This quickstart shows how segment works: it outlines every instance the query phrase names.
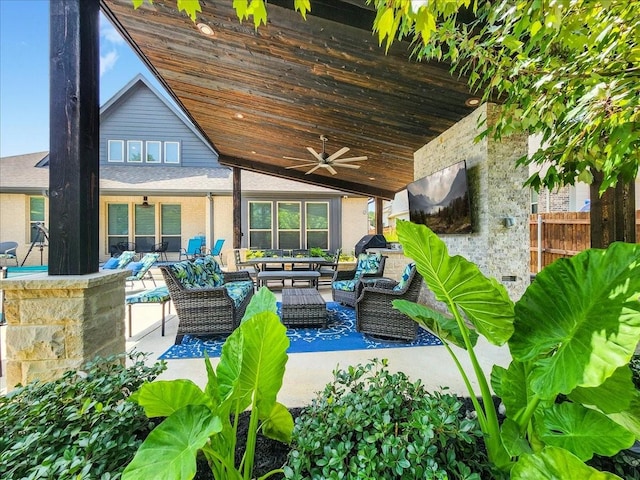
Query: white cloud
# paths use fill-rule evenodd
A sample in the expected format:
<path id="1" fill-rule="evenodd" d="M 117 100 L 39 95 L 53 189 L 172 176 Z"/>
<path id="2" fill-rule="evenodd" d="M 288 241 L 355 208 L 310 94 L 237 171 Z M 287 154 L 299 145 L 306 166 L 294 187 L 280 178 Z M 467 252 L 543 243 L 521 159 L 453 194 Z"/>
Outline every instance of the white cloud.
<path id="1" fill-rule="evenodd" d="M 106 18 L 101 12 L 100 17 L 100 38 L 111 44 L 116 45 L 124 45 L 125 43 L 124 39 Z"/>
<path id="2" fill-rule="evenodd" d="M 107 72 L 111 70 L 115 65 L 119 57 L 119 56 L 116 50 L 112 50 L 104 55 L 100 55 L 100 75 L 101 77 Z"/>

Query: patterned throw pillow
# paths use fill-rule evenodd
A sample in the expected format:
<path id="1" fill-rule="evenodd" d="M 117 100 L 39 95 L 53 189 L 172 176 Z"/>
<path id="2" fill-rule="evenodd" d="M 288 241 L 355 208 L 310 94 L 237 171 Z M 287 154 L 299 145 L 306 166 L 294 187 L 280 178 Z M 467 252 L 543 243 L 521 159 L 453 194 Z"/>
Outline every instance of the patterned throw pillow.
<path id="1" fill-rule="evenodd" d="M 199 283 L 203 286 L 208 287 L 218 287 L 224 284 L 223 272 L 214 257 L 209 255 L 205 257 L 199 258 L 194 261 L 194 267 L 196 270 L 196 275 L 199 279 Z"/>
<path id="2" fill-rule="evenodd" d="M 358 260 L 354 277 L 355 280 L 359 279 L 362 275 L 376 273 L 380 265 L 381 259 L 381 253 L 371 254 L 362 253 L 358 256 Z"/>
<path id="3" fill-rule="evenodd" d="M 181 261 L 183 262 L 178 262 L 171 265 L 170 266 L 178 281 L 187 289 L 202 288 L 199 284 L 196 278 L 194 271 L 193 264 L 189 261 Z"/>
<path id="4" fill-rule="evenodd" d="M 403 289 L 405 288 L 410 277 L 413 269 L 415 268 L 415 263 L 412 262 L 407 265 L 404 270 L 400 280 L 398 284 L 393 288 L 394 291 L 398 291 Z"/>

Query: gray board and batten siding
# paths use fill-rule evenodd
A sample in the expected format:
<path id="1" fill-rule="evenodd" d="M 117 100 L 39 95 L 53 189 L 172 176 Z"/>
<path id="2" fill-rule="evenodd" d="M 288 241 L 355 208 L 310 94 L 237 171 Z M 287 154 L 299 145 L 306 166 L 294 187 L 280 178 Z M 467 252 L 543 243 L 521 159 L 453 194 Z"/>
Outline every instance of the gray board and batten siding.
<path id="1" fill-rule="evenodd" d="M 100 164 L 105 165 L 149 166 L 168 167 L 204 167 L 211 168 L 220 167 L 217 153 L 209 146 L 207 142 L 188 121 L 139 74 L 104 106 L 101 111 L 100 144 Z M 126 141 L 131 140 L 174 142 L 180 142 L 180 163 L 176 164 L 158 163 L 122 163 L 108 162 L 107 151 L 109 140 L 125 140 L 125 158 L 126 156 Z"/>

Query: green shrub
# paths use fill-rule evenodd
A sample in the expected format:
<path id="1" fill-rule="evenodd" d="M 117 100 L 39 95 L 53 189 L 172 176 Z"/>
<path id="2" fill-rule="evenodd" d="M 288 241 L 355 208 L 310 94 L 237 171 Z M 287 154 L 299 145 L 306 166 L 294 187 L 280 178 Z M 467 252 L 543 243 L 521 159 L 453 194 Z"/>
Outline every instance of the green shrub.
<path id="1" fill-rule="evenodd" d="M 489 470 L 489 464 L 481 446 L 481 433 L 476 421 L 465 417 L 461 401 L 452 395 L 439 393 L 429 394 L 419 381 L 411 383 L 404 373 L 390 374 L 386 360 L 373 360 L 370 364 L 334 371 L 334 381 L 328 384 L 317 398 L 301 412 L 295 423 L 292 446 L 285 469 L 286 478 L 336 479 L 394 478 L 402 479 L 435 478 L 456 478 L 467 479 L 496 478 Z"/>
<path id="2" fill-rule="evenodd" d="M 140 406 L 124 400 L 142 384 L 153 379 L 167 367 L 163 362 L 149 367 L 144 365 L 145 354 L 138 353 L 131 356 L 134 364 L 130 367 L 123 366 L 122 356 L 96 359 L 86 365 L 82 371 L 68 371 L 57 381 L 45 382 L 34 382 L 16 389 L 0 399 L 0 479 L 78 479 L 117 479 L 126 465 L 133 457 L 138 446 L 153 427 Z"/>

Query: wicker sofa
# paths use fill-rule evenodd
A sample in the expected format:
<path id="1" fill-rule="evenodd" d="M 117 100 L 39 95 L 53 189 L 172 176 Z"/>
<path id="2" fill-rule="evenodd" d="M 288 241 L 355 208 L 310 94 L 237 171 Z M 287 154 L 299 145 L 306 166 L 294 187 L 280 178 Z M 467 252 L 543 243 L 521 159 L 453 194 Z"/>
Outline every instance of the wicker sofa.
<path id="1" fill-rule="evenodd" d="M 239 324 L 254 293 L 254 284 L 247 272 L 222 272 L 219 265 L 212 256 L 208 256 L 160 267 L 172 301 L 175 307 L 179 322 L 175 343 L 180 344 L 184 335 L 203 336 L 225 335 L 231 333 Z"/>
<path id="2" fill-rule="evenodd" d="M 393 308 L 392 300 L 401 299 L 417 302 L 423 282 L 422 276 L 417 272 L 414 264 L 409 264 L 404 270 L 401 281 L 380 280 L 372 284 L 365 285 L 361 283 L 358 288 L 358 297 L 356 301 L 356 330 L 366 334 L 387 339 L 407 341 L 412 341 L 416 338 L 418 325 L 415 321 Z"/>
<path id="3" fill-rule="evenodd" d="M 382 277 L 384 273 L 385 262 L 387 257 L 379 254 L 369 254 L 363 253 L 358 256 L 358 260 L 355 268 L 351 270 L 336 271 L 333 278 L 332 285 L 332 296 L 333 300 L 348 306 L 355 307 L 355 303 L 357 298 L 357 286 L 361 278 L 371 278 Z"/>

